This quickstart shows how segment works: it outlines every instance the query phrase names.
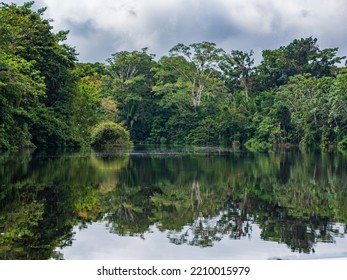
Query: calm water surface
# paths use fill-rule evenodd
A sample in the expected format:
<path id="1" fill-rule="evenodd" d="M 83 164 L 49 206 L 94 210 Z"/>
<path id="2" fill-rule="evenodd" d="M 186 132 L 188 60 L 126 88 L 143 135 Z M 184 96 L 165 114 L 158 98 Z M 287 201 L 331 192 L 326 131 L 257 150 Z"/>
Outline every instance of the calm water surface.
<path id="1" fill-rule="evenodd" d="M 167 149 L 136 147 L 130 150 L 71 152 L 26 151 L 0 155 L 0 259 L 207 259 L 266 259 L 281 258 L 290 259 L 347 257 L 347 156 L 342 154 L 288 152 L 284 153 L 255 154 L 227 151 L 216 149 L 182 148 Z"/>

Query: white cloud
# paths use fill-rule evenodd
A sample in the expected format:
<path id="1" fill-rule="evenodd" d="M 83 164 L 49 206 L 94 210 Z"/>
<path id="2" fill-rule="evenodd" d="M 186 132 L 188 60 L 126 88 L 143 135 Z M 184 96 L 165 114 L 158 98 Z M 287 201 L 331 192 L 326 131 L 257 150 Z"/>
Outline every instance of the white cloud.
<path id="1" fill-rule="evenodd" d="M 48 8 L 47 17 L 54 19 L 55 30 L 70 30 L 69 43 L 77 48 L 81 55 L 81 60 L 103 60 L 115 51 L 140 49 L 148 46 L 151 52 L 156 53 L 160 56 L 166 54 L 168 50 L 178 42 L 189 43 L 203 41 L 213 41 L 228 51 L 232 49 L 259 50 L 266 48 L 275 48 L 287 44 L 295 38 L 313 36 L 318 38 L 321 47 L 341 47 L 344 52 L 345 39 L 343 35 L 347 30 L 347 26 L 344 22 L 347 9 L 347 0 L 291 0 L 287 1 L 279 0 L 216 0 L 212 1 L 200 0 L 85 0 L 73 1 L 50 0 L 41 0 Z"/>

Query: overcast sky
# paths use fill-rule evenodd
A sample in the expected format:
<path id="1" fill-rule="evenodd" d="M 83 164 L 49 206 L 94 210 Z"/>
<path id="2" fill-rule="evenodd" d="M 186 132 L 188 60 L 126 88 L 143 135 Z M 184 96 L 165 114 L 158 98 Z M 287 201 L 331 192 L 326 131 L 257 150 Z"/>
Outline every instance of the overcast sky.
<path id="1" fill-rule="evenodd" d="M 341 56 L 347 54 L 347 26 L 346 22 L 347 6 L 347 0 L 193 0 L 65 0 L 38 0 L 35 7 L 48 7 L 44 17 L 53 19 L 54 31 L 71 30 L 67 41 L 70 45 L 76 47 L 80 61 L 87 62 L 104 61 L 113 53 L 124 50 L 133 51 L 148 46 L 150 52 L 160 57 L 167 54 L 169 49 L 178 43 L 186 44 L 207 41 L 213 42 L 228 52 L 233 49 L 248 51 L 253 50 L 258 60 L 263 49 L 273 49 L 286 45 L 296 38 L 313 36 L 318 38 L 318 43 L 321 48 L 339 47 Z M 23 0 L 11 1 L 2 2 L 22 4 Z"/>

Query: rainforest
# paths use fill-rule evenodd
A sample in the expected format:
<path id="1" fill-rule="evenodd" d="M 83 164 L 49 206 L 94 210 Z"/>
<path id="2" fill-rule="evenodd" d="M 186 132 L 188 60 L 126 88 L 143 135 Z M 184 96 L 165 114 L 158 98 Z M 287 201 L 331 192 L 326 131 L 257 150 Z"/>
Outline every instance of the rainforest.
<path id="1" fill-rule="evenodd" d="M 229 50 L 220 49 L 214 42 L 199 42 L 186 45 L 179 43 L 171 48 L 165 56 L 157 57 L 145 47 L 140 50 L 125 50 L 113 53 L 105 62 L 89 63 L 79 62 L 76 50 L 65 43 L 69 31 L 53 32 L 51 22 L 43 16 L 46 9 L 32 10 L 33 1 L 21 5 L 1 3 L 0 11 L 0 150 L 15 150 L 31 147 L 87 147 L 100 143 L 122 140 L 142 144 L 166 144 L 231 147 L 235 149 L 247 149 L 251 151 L 265 151 L 280 147 L 295 147 L 345 150 L 347 146 L 347 70 L 344 64 L 345 56 L 338 56 L 338 47 L 320 49 L 317 38 L 312 37 L 295 39 L 287 45 L 271 50 L 263 50 L 261 61 L 255 65 L 253 51 Z"/>
<path id="2" fill-rule="evenodd" d="M 263 50 L 259 60 L 251 50 L 222 49 L 212 42 L 205 41 L 188 44 L 178 42 L 160 58 L 147 49 L 115 51 L 106 61 L 92 63 L 79 61 L 76 49 L 67 44 L 68 31 L 53 32 L 52 20 L 45 18 L 45 8 L 35 9 L 34 1 L 21 5 L 0 3 L 0 259 L 218 259 L 263 259 L 346 258 L 347 235 L 347 180 L 346 176 L 347 124 L 347 76 L 346 57 L 340 55 L 337 48 L 320 48 L 317 37 L 295 38 L 287 45 Z"/>

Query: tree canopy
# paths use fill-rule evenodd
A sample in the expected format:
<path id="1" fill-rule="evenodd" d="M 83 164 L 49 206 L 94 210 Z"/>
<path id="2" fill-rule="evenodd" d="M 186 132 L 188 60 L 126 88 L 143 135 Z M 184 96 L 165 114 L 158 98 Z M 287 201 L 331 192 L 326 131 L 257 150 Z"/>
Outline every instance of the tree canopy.
<path id="1" fill-rule="evenodd" d="M 45 8 L 33 11 L 33 1 L 21 5 L 0 3 L 0 150 L 34 146 L 87 146 L 91 144 L 93 128 L 104 122 L 115 122 L 129 131 L 131 140 L 136 143 L 169 144 L 222 145 L 247 148 L 254 151 L 268 149 L 275 146 L 319 146 L 324 149 L 334 147 L 345 149 L 347 145 L 346 69 L 342 64 L 346 56 L 338 56 L 338 47 L 321 49 L 318 44 L 318 39 L 312 37 L 295 39 L 286 46 L 281 46 L 277 49 L 263 51 L 261 60 L 258 65 L 254 64 L 253 51 L 230 50 L 225 51 L 212 42 L 193 43 L 188 45 L 180 43 L 171 48 L 167 54 L 157 59 L 144 48 L 138 51 L 117 51 L 104 63 L 79 63 L 75 49 L 65 43 L 69 31 L 53 32 L 50 20 L 44 18 Z"/>

